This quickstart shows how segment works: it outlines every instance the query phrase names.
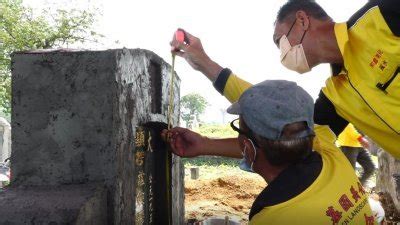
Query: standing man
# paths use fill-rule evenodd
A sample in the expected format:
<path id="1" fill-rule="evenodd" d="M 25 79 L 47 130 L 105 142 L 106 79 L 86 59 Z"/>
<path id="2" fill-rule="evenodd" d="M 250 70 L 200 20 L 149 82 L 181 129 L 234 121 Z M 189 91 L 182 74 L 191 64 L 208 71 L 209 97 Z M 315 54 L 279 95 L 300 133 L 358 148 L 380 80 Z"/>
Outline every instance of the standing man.
<path id="1" fill-rule="evenodd" d="M 281 61 L 283 65 L 292 70 L 302 73 L 308 72 L 314 67 L 322 63 L 330 63 L 332 68 L 332 76 L 326 81 L 326 85 L 320 93 L 315 105 L 314 121 L 318 124 L 328 125 L 338 136 L 350 122 L 396 158 L 400 158 L 400 21 L 400 4 L 395 0 L 371 0 L 345 23 L 335 23 L 314 0 L 290 0 L 278 11 L 273 39 L 281 51 Z M 173 40 L 171 44 L 174 51 L 179 51 L 177 54 L 185 58 L 193 68 L 202 72 L 213 82 L 216 89 L 231 101 L 236 101 L 239 97 L 251 84 L 237 77 L 227 68 L 223 69 L 220 65 L 210 59 L 204 51 L 199 39 L 187 33 L 190 45 Z"/>
<path id="2" fill-rule="evenodd" d="M 372 160 L 371 156 L 367 150 L 362 146 L 369 144 L 360 133 L 359 134 L 353 125 L 349 124 L 338 137 L 337 142 L 345 156 L 346 156 L 355 170 L 357 161 L 362 167 L 363 171 L 360 178 L 361 183 L 365 186 L 369 178 L 374 174 L 375 170 L 375 165 Z"/>
<path id="3" fill-rule="evenodd" d="M 199 155 L 221 155 L 239 158 L 243 155 L 249 168 L 264 178 L 268 185 L 258 196 L 252 205 L 249 216 L 249 225 L 285 225 L 289 224 L 308 225 L 335 224 L 362 225 L 375 225 L 374 218 L 367 200 L 367 195 L 343 153 L 334 144 L 335 136 L 327 126 L 313 126 L 313 115 L 314 107 L 313 100 L 307 92 L 293 82 L 278 80 L 268 80 L 255 85 L 244 92 L 237 103 L 233 104 L 227 111 L 240 117 L 231 123 L 232 128 L 239 133 L 238 138 L 229 139 L 233 145 L 226 145 L 218 139 L 210 139 L 183 128 L 175 128 L 163 131 L 163 137 L 170 137 L 169 141 L 172 149 L 175 154 L 185 157 L 191 157 Z M 316 133 L 321 135 L 314 136 L 314 128 Z"/>

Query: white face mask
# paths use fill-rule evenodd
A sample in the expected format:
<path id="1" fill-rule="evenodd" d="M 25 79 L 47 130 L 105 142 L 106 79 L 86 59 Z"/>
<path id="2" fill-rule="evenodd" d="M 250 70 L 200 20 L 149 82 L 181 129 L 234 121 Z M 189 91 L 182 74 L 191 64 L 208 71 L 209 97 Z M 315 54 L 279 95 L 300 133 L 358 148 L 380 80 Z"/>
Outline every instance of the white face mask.
<path id="1" fill-rule="evenodd" d="M 281 54 L 280 59 L 281 59 L 281 63 L 287 68 L 302 74 L 311 70 L 308 64 L 303 47 L 301 43 L 297 45 L 293 46 L 292 47 L 286 35 L 283 35 L 280 39 L 279 47 L 280 47 Z"/>
<path id="2" fill-rule="evenodd" d="M 249 172 L 253 172 L 254 174 L 253 166 L 256 159 L 257 152 L 252 140 L 250 139 L 248 139 L 251 143 L 255 153 L 254 152 L 254 156 L 253 160 L 250 165 L 248 164 L 245 156 L 247 147 L 245 145 L 243 152 L 242 151 L 243 158 L 240 163 L 239 168 L 243 170 Z"/>

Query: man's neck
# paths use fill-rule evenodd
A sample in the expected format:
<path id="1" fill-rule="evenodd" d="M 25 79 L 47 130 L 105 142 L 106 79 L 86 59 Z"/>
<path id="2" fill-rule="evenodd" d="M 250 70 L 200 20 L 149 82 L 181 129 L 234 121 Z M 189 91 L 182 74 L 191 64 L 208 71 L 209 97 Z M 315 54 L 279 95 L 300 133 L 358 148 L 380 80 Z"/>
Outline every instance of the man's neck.
<path id="1" fill-rule="evenodd" d="M 318 47 L 318 52 L 315 53 L 318 54 L 319 63 L 332 63 L 339 64 L 343 63 L 343 58 L 339 48 L 335 33 L 334 26 L 335 28 L 335 24 L 333 21 L 329 21 L 320 25 L 319 31 L 319 38 L 317 39 L 317 43 L 316 43 Z"/>
<path id="2" fill-rule="evenodd" d="M 280 173 L 288 167 L 288 165 L 280 166 L 273 166 L 268 163 L 267 163 L 259 169 L 261 170 L 256 172 L 258 173 L 258 174 L 264 178 L 264 179 L 267 183 L 271 183 L 275 178 L 279 176 Z"/>

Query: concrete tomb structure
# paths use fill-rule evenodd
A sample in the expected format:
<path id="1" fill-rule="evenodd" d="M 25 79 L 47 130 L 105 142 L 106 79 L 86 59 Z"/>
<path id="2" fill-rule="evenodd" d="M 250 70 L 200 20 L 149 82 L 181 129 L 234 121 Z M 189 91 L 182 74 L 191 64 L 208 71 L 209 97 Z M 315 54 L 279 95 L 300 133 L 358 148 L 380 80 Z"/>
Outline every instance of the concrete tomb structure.
<path id="1" fill-rule="evenodd" d="M 170 84 L 170 66 L 159 57 L 150 51 L 138 49 L 121 49 L 102 51 L 71 51 L 65 50 L 41 52 L 24 52 L 12 54 L 12 90 L 13 94 L 12 129 L 11 184 L 0 195 L 0 224 L 179 224 L 183 224 L 184 211 L 183 168 L 180 159 L 169 152 L 160 137 L 160 131 L 166 128 L 170 85 L 173 85 L 174 97 L 173 125 L 177 125 L 179 116 L 179 78 Z"/>

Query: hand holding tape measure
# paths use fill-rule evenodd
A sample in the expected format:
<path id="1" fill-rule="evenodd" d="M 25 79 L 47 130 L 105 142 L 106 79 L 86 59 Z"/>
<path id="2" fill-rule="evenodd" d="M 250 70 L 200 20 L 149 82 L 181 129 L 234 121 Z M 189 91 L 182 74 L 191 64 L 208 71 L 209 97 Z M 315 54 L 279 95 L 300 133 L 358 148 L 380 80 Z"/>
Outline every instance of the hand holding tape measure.
<path id="1" fill-rule="evenodd" d="M 216 77 L 222 69 L 218 64 L 210 59 L 206 53 L 199 38 L 192 35 L 186 31 L 182 29 L 178 29 L 174 34 L 173 39 L 170 43 L 171 47 L 171 52 L 173 55 L 177 55 L 185 59 L 190 65 L 194 69 L 199 71 L 212 81 L 215 81 Z"/>
<path id="2" fill-rule="evenodd" d="M 192 35 L 186 31 L 182 29 L 178 29 L 174 34 L 173 39 L 170 43 L 171 47 L 171 52 L 173 55 L 177 55 L 183 58 L 196 70 L 203 72 L 202 69 L 206 67 L 206 63 L 210 60 L 204 51 L 200 39 Z"/>
<path id="3" fill-rule="evenodd" d="M 173 41 L 175 41 L 181 46 L 190 45 L 190 41 L 188 36 L 184 30 L 180 28 L 179 28 L 175 31 Z M 172 52 L 175 53 L 181 51 L 180 48 L 175 48 L 177 47 L 172 46 Z"/>
<path id="4" fill-rule="evenodd" d="M 172 58 L 171 79 L 171 83 L 173 85 L 174 76 L 175 56 L 177 55 L 184 58 L 192 67 L 192 68 L 201 72 L 208 78 L 209 78 L 213 83 L 220 72 L 223 68 L 215 62 L 211 60 L 205 52 L 201 43 L 200 39 L 194 36 L 182 29 L 177 29 L 174 34 L 173 39 L 170 43 L 171 47 Z M 168 120 L 168 125 L 170 129 L 172 124 L 171 118 L 173 111 L 172 105 L 173 103 L 173 87 L 171 84 L 170 90 L 170 96 Z"/>

